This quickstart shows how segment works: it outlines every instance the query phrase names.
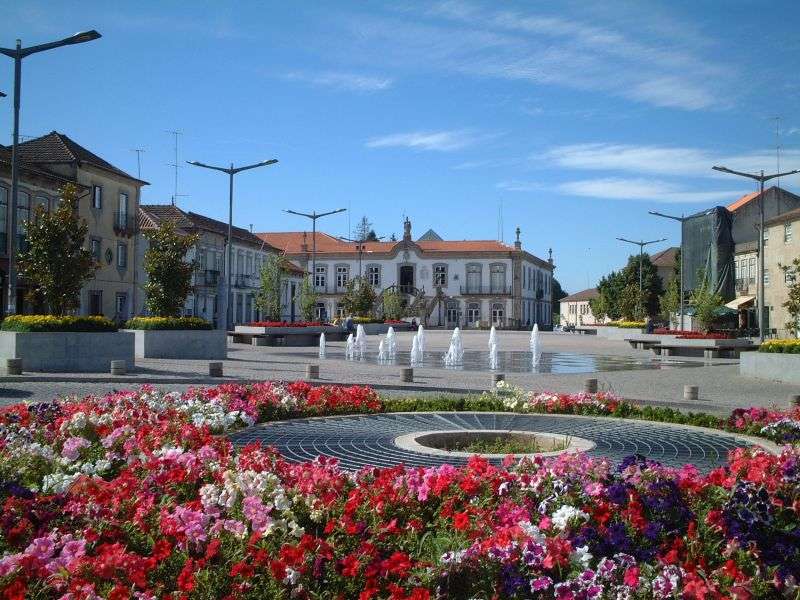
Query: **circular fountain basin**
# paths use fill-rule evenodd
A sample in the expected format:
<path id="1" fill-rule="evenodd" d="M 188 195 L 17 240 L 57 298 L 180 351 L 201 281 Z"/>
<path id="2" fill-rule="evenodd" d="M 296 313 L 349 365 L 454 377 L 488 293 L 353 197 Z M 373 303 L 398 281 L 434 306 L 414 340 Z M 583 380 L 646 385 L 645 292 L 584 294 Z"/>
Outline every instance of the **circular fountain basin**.
<path id="1" fill-rule="evenodd" d="M 510 454 L 518 457 L 553 456 L 565 453 L 592 450 L 597 445 L 589 440 L 573 436 L 534 431 L 494 430 L 441 430 L 408 433 L 394 438 L 394 444 L 398 447 L 410 451 L 437 456 L 456 457 L 466 458 L 477 454 L 490 458 L 502 458 Z M 498 439 L 511 442 L 519 442 L 535 444 L 540 450 L 522 453 L 491 453 L 450 450 L 449 448 L 461 446 L 476 442 L 484 441 L 488 442 Z"/>

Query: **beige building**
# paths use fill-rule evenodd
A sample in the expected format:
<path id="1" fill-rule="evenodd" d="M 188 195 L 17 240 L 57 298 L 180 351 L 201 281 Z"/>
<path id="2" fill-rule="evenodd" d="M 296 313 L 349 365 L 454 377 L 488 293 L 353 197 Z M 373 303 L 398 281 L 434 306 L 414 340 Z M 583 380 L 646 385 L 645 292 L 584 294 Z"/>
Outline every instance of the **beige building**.
<path id="1" fill-rule="evenodd" d="M 671 247 L 664 250 L 657 252 L 650 256 L 651 263 L 656 267 L 657 273 L 661 279 L 663 289 L 666 289 L 669 283 L 676 278 L 675 267 L 679 251 L 679 247 Z"/>
<path id="2" fill-rule="evenodd" d="M 793 260 L 800 257 L 800 207 L 773 218 L 765 222 L 765 235 L 766 243 L 764 257 L 765 261 L 764 274 L 764 294 L 765 306 L 768 312 L 768 327 L 778 337 L 788 337 L 793 336 L 786 325 L 791 318 L 787 309 L 782 305 L 788 300 L 788 286 L 795 282 L 793 276 L 784 272 L 781 266 L 791 264 Z"/>
<path id="3" fill-rule="evenodd" d="M 594 316 L 590 306 L 589 301 L 598 297 L 599 295 L 597 288 L 591 288 L 573 294 L 561 299 L 560 306 L 561 324 L 574 326 L 589 325 L 594 325 L 600 323 Z"/>
<path id="4" fill-rule="evenodd" d="M 21 161 L 62 180 L 77 184 L 83 193 L 79 200 L 79 214 L 89 226 L 87 245 L 100 265 L 94 278 L 82 289 L 79 313 L 85 315 L 104 315 L 120 322 L 130 317 L 141 293 L 138 287 L 134 265 L 138 242 L 136 217 L 140 200 L 141 187 L 148 184 L 117 168 L 63 134 L 54 131 L 44 136 L 23 142 L 19 145 Z M 40 201 L 35 194 L 20 195 L 19 210 L 22 214 Z"/>

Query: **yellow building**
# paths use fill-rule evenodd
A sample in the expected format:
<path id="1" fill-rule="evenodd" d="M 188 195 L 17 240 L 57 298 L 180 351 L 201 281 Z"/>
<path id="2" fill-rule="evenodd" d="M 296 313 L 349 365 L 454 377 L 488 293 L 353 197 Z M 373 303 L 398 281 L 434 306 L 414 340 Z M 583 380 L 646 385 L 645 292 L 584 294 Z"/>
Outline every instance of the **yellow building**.
<path id="1" fill-rule="evenodd" d="M 792 319 L 787 310 L 783 305 L 788 300 L 788 286 L 795 282 L 793 276 L 784 272 L 781 266 L 790 265 L 794 259 L 800 257 L 800 209 L 796 209 L 773 218 L 765 222 L 764 279 L 764 298 L 768 313 L 768 329 L 779 337 L 788 337 L 792 335 L 786 324 Z"/>
<path id="2" fill-rule="evenodd" d="M 140 293 L 136 279 L 135 258 L 137 254 L 137 218 L 141 187 L 147 183 L 124 172 L 63 134 L 54 131 L 46 135 L 23 142 L 19 147 L 21 160 L 37 170 L 58 178 L 62 181 L 78 184 L 82 192 L 79 202 L 79 214 L 88 224 L 87 246 L 101 265 L 94 278 L 81 291 L 80 314 L 104 315 L 118 321 L 123 321 L 131 315 Z M 36 192 L 21 181 L 18 214 L 29 213 L 34 204 L 39 201 Z"/>

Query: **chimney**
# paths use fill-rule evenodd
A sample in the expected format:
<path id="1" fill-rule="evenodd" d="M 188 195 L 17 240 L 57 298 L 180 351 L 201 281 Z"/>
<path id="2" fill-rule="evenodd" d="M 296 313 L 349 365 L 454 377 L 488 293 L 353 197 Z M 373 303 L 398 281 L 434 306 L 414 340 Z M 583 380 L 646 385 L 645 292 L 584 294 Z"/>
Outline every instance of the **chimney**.
<path id="1" fill-rule="evenodd" d="M 307 234 L 304 230 L 303 234 L 301 246 L 301 251 L 304 252 L 308 252 L 307 235 Z"/>
<path id="2" fill-rule="evenodd" d="M 404 241 L 410 241 L 412 240 L 411 235 L 411 221 L 410 221 L 407 216 L 404 221 L 404 235 L 403 237 Z"/>
<path id="3" fill-rule="evenodd" d="M 522 249 L 522 245 L 520 239 L 520 235 L 521 231 L 519 226 L 518 226 L 515 231 L 516 235 L 516 239 L 514 245 L 516 250 L 520 250 Z"/>

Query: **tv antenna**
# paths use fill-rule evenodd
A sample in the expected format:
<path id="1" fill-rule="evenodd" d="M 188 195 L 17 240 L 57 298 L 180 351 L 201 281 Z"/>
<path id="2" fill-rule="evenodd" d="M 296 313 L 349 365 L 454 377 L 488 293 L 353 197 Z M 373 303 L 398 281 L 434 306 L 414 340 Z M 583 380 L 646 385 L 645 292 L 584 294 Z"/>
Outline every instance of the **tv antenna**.
<path id="1" fill-rule="evenodd" d="M 174 167 L 174 192 L 172 196 L 171 204 L 175 206 L 178 197 L 186 196 L 182 194 L 178 194 L 178 170 L 181 166 L 178 159 L 178 136 L 183 134 L 182 132 L 177 130 L 167 130 L 166 132 L 174 136 L 174 154 L 175 162 L 168 165 Z"/>
<path id="2" fill-rule="evenodd" d="M 780 122 L 782 118 L 781 116 L 775 116 L 770 119 L 775 121 L 775 136 L 776 158 L 776 172 L 780 173 L 780 155 L 781 151 L 780 134 Z M 778 178 L 776 182 L 778 187 L 780 187 L 780 178 Z"/>
<path id="3" fill-rule="evenodd" d="M 135 148 L 130 150 L 133 152 L 136 152 L 137 156 L 137 178 L 141 180 L 141 154 L 146 150 L 142 148 Z"/>

